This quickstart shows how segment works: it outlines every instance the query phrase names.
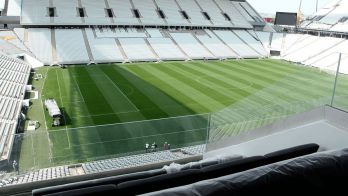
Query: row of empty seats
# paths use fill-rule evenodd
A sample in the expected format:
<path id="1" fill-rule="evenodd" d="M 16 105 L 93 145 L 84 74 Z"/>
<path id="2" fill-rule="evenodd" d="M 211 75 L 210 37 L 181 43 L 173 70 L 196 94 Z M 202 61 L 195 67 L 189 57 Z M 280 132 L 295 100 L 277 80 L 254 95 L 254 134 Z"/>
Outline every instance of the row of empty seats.
<path id="1" fill-rule="evenodd" d="M 81 0 L 80 3 L 76 1 L 60 0 L 55 0 L 51 1 L 45 0 L 38 2 L 35 0 L 27 0 L 22 2 L 22 7 L 21 24 L 30 25 L 42 24 L 49 25 L 79 25 L 83 24 L 94 25 L 152 25 L 195 26 L 209 26 L 226 27 L 253 28 L 249 22 L 263 22 L 254 10 L 248 3 L 244 2 L 225 0 L 205 0 L 203 1 L 191 0 L 107 0 L 103 1 Z"/>
<path id="2" fill-rule="evenodd" d="M 13 139 L 13 134 L 15 134 L 16 127 L 22 106 L 22 100 L 24 99 L 25 87 L 28 81 L 31 68 L 29 65 L 17 59 L 12 58 L 1 54 L 0 57 L 0 160 L 7 159 L 9 155 Z"/>
<path id="3" fill-rule="evenodd" d="M 342 54 L 341 62 L 340 73 L 348 74 L 348 53 L 345 52 L 348 50 L 348 45 L 346 39 L 331 37 L 324 37 L 316 36 L 305 34 L 291 34 L 273 33 L 272 38 L 270 49 L 282 52 L 281 53 L 281 58 L 285 60 L 311 66 L 316 67 L 320 69 L 329 71 L 336 72 L 339 60 L 339 54 Z"/>
<path id="4" fill-rule="evenodd" d="M 23 40 L 38 59 L 47 65 L 56 64 L 65 64 L 115 62 L 142 61 L 175 60 L 204 59 L 250 58 L 268 57 L 268 52 L 264 47 L 262 42 L 254 31 L 238 30 L 199 30 L 153 29 L 149 28 L 145 29 L 125 28 L 106 28 L 64 29 L 30 28 L 25 30 L 28 35 L 28 41 Z"/>
<path id="5" fill-rule="evenodd" d="M 163 162 L 174 161 L 203 154 L 205 151 L 205 145 L 197 145 L 195 146 L 185 147 L 178 149 L 148 153 L 116 158 L 84 163 L 80 165 L 66 166 L 68 165 L 39 169 L 41 170 L 26 173 L 7 180 L 1 181 L 6 183 L 1 186 L 27 183 L 60 178 L 85 174 L 90 174 L 109 171 L 112 170 L 117 170 L 128 169 L 140 166 L 152 164 L 157 164 Z M 0 128 L 7 125 L 0 121 Z M 76 168 L 81 168 L 80 172 L 76 172 Z"/>
<path id="6" fill-rule="evenodd" d="M 15 179 L 10 182 L 7 184 L 13 184 L 11 185 L 20 184 L 34 182 L 38 181 L 54 179 L 59 178 L 68 177 L 72 175 L 68 167 L 69 166 L 58 166 L 60 167 L 56 167 L 41 169 L 38 171 L 33 172 L 14 178 Z"/>
<path id="7" fill-rule="evenodd" d="M 185 157 L 180 157 L 176 154 L 171 152 L 172 151 L 164 151 L 160 152 L 150 153 L 138 155 L 113 159 L 86 163 L 82 165 L 84 170 L 86 174 L 92 173 L 96 173 L 105 171 L 135 167 L 147 165 L 152 163 L 161 162 L 171 161 L 180 159 Z M 190 156 L 192 155 L 188 155 L 186 156 Z"/>
<path id="8" fill-rule="evenodd" d="M 323 30 L 327 30 L 341 32 L 348 32 L 348 28 L 347 30 L 348 25 L 347 16 L 348 2 L 343 0 L 333 0 L 328 3 L 324 6 L 316 13 L 303 22 L 301 25 L 302 28 L 311 29 Z"/>

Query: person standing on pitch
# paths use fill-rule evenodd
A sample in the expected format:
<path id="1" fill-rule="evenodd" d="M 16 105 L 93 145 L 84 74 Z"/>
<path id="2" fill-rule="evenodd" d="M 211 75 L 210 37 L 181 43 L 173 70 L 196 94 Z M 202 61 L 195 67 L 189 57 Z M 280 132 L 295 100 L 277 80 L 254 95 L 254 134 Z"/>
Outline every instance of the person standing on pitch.
<path id="1" fill-rule="evenodd" d="M 18 173 L 17 168 L 18 165 L 15 159 L 13 162 L 13 168 L 15 172 L 17 171 Z"/>
<path id="2" fill-rule="evenodd" d="M 149 147 L 150 147 L 148 143 L 146 143 L 145 146 L 145 152 L 148 153 Z"/>

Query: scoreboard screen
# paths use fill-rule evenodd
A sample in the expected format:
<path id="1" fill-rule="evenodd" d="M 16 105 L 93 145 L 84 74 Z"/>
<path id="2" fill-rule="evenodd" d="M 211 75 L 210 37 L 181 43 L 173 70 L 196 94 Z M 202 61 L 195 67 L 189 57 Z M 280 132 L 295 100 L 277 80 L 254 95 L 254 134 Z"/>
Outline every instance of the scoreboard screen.
<path id="1" fill-rule="evenodd" d="M 297 22 L 297 13 L 283 12 L 277 12 L 276 14 L 275 25 L 283 25 L 292 26 L 296 26 Z"/>

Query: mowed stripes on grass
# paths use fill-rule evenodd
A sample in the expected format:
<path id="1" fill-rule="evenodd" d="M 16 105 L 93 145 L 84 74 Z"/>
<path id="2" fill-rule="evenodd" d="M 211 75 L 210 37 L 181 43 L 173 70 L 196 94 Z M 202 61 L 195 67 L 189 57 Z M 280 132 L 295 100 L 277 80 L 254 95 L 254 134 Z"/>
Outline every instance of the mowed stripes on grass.
<path id="1" fill-rule="evenodd" d="M 221 119 L 225 118 L 238 120 L 253 115 L 249 111 L 253 108 L 261 108 L 269 105 L 278 104 L 287 106 L 293 103 L 331 97 L 334 75 L 311 68 L 293 65 L 286 62 L 275 60 L 232 60 L 228 61 L 143 63 L 118 65 L 72 66 L 66 69 L 51 68 L 48 72 L 42 98 L 55 98 L 64 113 L 66 126 L 57 128 L 49 127 L 50 140 L 53 144 L 53 159 L 58 162 L 67 160 L 83 160 L 97 157 L 142 150 L 145 143 L 155 141 L 159 143 L 167 141 L 174 146 L 181 146 L 205 141 L 207 120 L 204 114 L 232 109 L 239 109 L 238 114 L 221 112 Z M 348 83 L 340 82 L 340 89 L 346 89 Z M 46 111 L 46 119 L 50 119 Z M 170 119 L 149 121 L 155 119 L 166 119 Z M 344 91 L 337 92 L 343 95 Z M 243 113 L 243 109 L 249 113 Z M 141 121 L 133 123 L 128 122 Z"/>

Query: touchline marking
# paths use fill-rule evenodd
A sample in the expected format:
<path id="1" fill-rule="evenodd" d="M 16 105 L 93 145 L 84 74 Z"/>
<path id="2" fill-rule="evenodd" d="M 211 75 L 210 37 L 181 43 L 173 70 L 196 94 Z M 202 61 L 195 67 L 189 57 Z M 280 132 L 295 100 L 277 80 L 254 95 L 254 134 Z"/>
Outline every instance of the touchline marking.
<path id="1" fill-rule="evenodd" d="M 123 92 L 123 90 L 122 92 L 120 88 L 119 90 L 119 87 L 110 79 L 108 75 L 103 72 L 105 76 L 112 84 L 128 101 L 137 111 L 138 112 L 140 111 L 133 103 Z"/>
<path id="2" fill-rule="evenodd" d="M 61 94 L 61 90 L 59 81 L 57 69 L 56 71 L 56 75 L 58 86 L 59 93 L 61 101 L 62 106 L 64 109 L 63 100 Z M 70 140 L 69 138 L 67 125 L 65 125 L 65 128 L 68 141 L 69 145 L 69 149 L 71 147 L 70 144 Z M 64 121 L 65 124 L 66 122 L 65 115 L 63 115 Z"/>
<path id="3" fill-rule="evenodd" d="M 88 115 L 82 116 L 84 115 L 79 116 L 71 117 L 72 119 L 75 118 L 75 119 L 77 118 L 92 117 L 104 116 L 111 115 L 123 114 L 132 113 L 138 112 L 140 111 L 135 111 L 131 110 L 133 111 L 118 112 L 113 113 L 109 113 L 94 115 Z"/>
<path id="4" fill-rule="evenodd" d="M 76 146 L 83 146 L 99 144 L 110 143 L 114 142 L 118 142 L 130 140 L 145 138 L 153 137 L 158 136 L 169 135 L 181 133 L 192 132 L 203 130 L 205 131 L 206 129 L 206 127 L 202 127 L 204 128 L 193 129 L 186 131 L 171 132 L 171 133 L 158 134 L 143 136 L 139 137 L 125 138 L 126 139 L 113 140 L 97 142 L 83 144 L 77 145 L 72 145 L 73 147 Z"/>
<path id="5" fill-rule="evenodd" d="M 197 114 L 182 116 L 171 117 L 165 118 L 151 119 L 149 120 L 133 121 L 121 123 L 106 124 L 100 125 L 88 126 L 73 128 L 68 129 L 71 130 L 76 130 L 90 128 L 100 127 L 104 127 L 116 125 L 122 125 L 136 123 L 149 122 L 153 121 L 157 121 L 173 119 L 177 118 L 177 119 L 181 118 L 192 117 L 202 117 L 207 116 L 211 113 L 204 113 L 200 114 Z M 61 131 L 66 129 L 51 129 L 50 131 L 54 132 L 55 131 Z"/>
<path id="6" fill-rule="evenodd" d="M 44 105 L 42 97 L 43 95 L 43 90 L 46 80 L 48 76 L 48 68 L 45 70 L 47 70 L 45 74 L 45 78 L 43 84 L 41 88 L 41 93 L 40 91 L 41 95 L 40 97 L 42 112 L 43 110 L 44 121 L 44 125 L 45 123 L 46 130 L 48 130 L 46 119 Z"/>

